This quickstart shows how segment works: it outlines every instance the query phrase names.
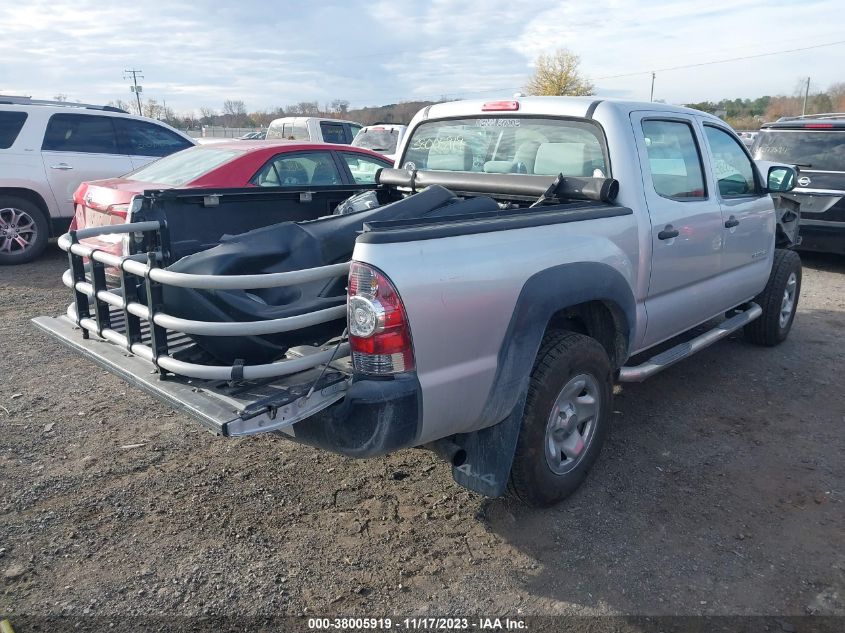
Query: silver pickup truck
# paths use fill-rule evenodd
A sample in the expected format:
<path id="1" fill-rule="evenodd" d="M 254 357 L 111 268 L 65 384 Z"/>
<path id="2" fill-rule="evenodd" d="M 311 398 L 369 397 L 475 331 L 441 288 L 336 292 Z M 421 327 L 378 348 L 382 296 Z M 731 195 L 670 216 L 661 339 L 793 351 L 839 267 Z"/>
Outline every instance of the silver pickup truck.
<path id="1" fill-rule="evenodd" d="M 793 188 L 797 173 L 789 166 L 755 164 L 737 135 L 717 117 L 678 107 L 587 98 L 548 98 L 443 103 L 417 113 L 398 151 L 397 168 L 379 172 L 379 188 L 337 216 L 261 228 L 236 236 L 224 236 L 228 207 L 242 217 L 267 194 L 244 191 L 147 192 L 133 201 L 123 258 L 95 251 L 84 239 L 116 228 L 86 229 L 60 238 L 71 264 L 63 279 L 75 298 L 64 316 L 34 318 L 36 326 L 134 385 L 192 415 L 223 437 L 269 432 L 354 457 L 370 457 L 409 447 L 431 448 L 450 462 L 458 484 L 493 497 L 509 490 L 530 505 L 549 505 L 562 500 L 580 484 L 602 447 L 611 419 L 614 381 L 641 381 L 741 328 L 750 342 L 773 347 L 785 339 L 793 322 L 801 284 L 801 261 L 788 247 L 794 240 L 798 214 L 776 195 Z M 219 245 L 200 249 L 183 235 L 192 224 L 220 231 Z M 103 272 L 106 267 L 120 271 L 122 287 L 108 288 Z"/>

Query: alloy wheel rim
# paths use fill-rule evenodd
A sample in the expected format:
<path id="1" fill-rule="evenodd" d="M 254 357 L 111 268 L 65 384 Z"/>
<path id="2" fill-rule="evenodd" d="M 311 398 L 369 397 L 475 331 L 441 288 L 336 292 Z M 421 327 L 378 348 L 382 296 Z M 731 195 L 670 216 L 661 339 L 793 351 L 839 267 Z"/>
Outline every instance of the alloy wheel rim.
<path id="1" fill-rule="evenodd" d="M 0 254 L 12 254 L 24 252 L 34 244 L 38 235 L 38 228 L 34 218 L 30 214 L 23 210 L 11 207 L 0 208 Z"/>
<path id="2" fill-rule="evenodd" d="M 595 434 L 597 420 L 601 411 L 599 383 L 594 377 L 588 374 L 579 374 L 569 380 L 559 393 L 552 408 L 547 423 L 544 445 L 547 465 L 555 474 L 564 475 L 575 468 L 587 452 Z"/>
<path id="3" fill-rule="evenodd" d="M 795 296 L 797 288 L 797 275 L 792 271 L 787 281 L 780 310 L 779 321 L 780 328 L 785 328 L 794 310 L 795 302 Z"/>

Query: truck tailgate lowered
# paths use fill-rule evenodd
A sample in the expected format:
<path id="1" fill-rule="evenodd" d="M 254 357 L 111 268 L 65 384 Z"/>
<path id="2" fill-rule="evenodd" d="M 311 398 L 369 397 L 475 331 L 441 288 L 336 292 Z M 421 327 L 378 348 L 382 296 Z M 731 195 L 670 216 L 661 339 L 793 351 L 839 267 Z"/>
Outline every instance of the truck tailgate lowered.
<path id="1" fill-rule="evenodd" d="M 51 317 L 43 316 L 32 319 L 34 325 L 62 344 L 84 356 L 110 372 L 172 406 L 189 414 L 214 433 L 225 436 L 239 436 L 284 429 L 320 411 L 342 399 L 347 387 L 347 374 L 337 368 L 343 366 L 341 361 L 328 368 L 315 367 L 291 376 L 234 383 L 230 381 L 193 379 L 175 375 L 162 378 L 152 363 L 130 353 L 112 342 L 94 337 L 83 338 L 74 322 L 67 316 Z M 319 350 L 315 348 L 295 348 L 288 353 L 304 356 Z"/>

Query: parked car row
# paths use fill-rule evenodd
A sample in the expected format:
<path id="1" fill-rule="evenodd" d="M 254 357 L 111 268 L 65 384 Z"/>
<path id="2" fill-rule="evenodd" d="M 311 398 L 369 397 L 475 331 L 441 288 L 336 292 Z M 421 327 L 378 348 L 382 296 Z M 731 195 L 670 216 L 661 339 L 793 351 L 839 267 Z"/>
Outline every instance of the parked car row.
<path id="1" fill-rule="evenodd" d="M 385 150 L 378 153 L 350 145 L 362 126 L 354 122 L 314 117 L 286 117 L 273 121 L 267 130 L 244 135 L 243 141 L 273 141 L 255 144 L 223 139 L 195 139 L 161 122 L 130 114 L 115 107 L 0 96 L 0 264 L 18 264 L 30 261 L 42 253 L 49 238 L 60 235 L 68 229 L 123 222 L 132 196 L 146 189 L 181 187 L 306 187 L 310 190 L 349 184 L 373 185 L 376 170 L 393 163 L 383 155 L 395 150 L 402 126 L 391 126 Z M 105 245 L 106 237 L 99 240 L 101 246 L 113 251 L 119 244 Z M 146 169 L 150 162 L 169 157 Z"/>
<path id="2" fill-rule="evenodd" d="M 240 143 L 269 139 L 273 146 L 233 145 L 232 139 L 194 139 L 158 121 L 132 115 L 112 107 L 0 96 L 0 264 L 26 263 L 41 254 L 49 237 L 64 233 L 73 217 L 74 228 L 84 228 L 93 222 L 119 222 L 130 197 L 148 187 L 239 186 L 322 187 L 335 181 L 371 184 L 378 166 L 392 165 L 408 126 L 391 124 L 364 126 L 351 121 L 317 117 L 283 117 L 273 121 L 266 131 L 245 134 Z M 778 161 L 797 165 L 802 172 L 795 192 L 783 197 L 801 206 L 802 249 L 845 253 L 845 114 L 831 114 L 787 119 L 764 125 L 760 132 L 737 132 L 739 139 L 752 150 L 755 159 Z M 283 169 L 256 182 L 257 172 L 242 174 L 240 168 L 259 158 L 314 150 L 312 145 L 326 142 L 324 168 L 301 171 Z M 217 151 L 188 153 L 188 157 L 154 167 L 150 173 L 138 170 L 153 161 L 198 144 Z M 105 201 L 86 199 L 111 187 L 124 193 L 107 195 Z M 78 188 L 79 184 L 122 175 L 127 178 Z M 374 151 L 372 155 L 354 153 L 349 147 Z"/>

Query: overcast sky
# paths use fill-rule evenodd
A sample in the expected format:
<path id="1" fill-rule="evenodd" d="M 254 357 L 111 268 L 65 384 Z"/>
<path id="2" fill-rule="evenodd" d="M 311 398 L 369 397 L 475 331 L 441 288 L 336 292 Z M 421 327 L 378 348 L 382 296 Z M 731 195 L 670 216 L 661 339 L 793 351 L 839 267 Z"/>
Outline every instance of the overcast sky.
<path id="1" fill-rule="evenodd" d="M 225 99 L 242 99 L 250 111 L 301 101 L 347 99 L 355 106 L 387 104 L 403 100 L 510 95 L 525 83 L 537 54 L 565 46 L 581 56 L 583 72 L 592 79 L 601 95 L 648 100 L 652 68 L 658 70 L 654 98 L 676 103 L 794 93 L 800 77 L 812 76 L 811 91 L 845 80 L 845 44 L 696 68 L 660 71 L 665 68 L 843 41 L 842 0 L 805 0 L 798 2 L 716 0 L 686 2 L 617 0 L 578 1 L 416 0 L 294 2 L 241 0 L 235 3 L 140 0 L 131 3 L 103 0 L 0 0 L 0 94 L 24 94 L 46 99 L 61 93 L 76 101 L 99 102 L 132 98 L 123 69 L 143 69 L 143 97 L 163 100 L 177 111 L 220 106 Z"/>

